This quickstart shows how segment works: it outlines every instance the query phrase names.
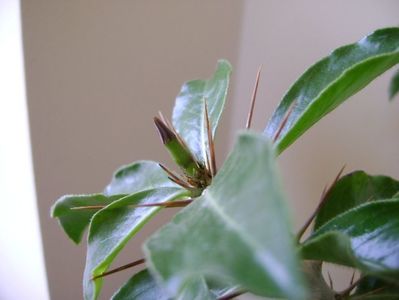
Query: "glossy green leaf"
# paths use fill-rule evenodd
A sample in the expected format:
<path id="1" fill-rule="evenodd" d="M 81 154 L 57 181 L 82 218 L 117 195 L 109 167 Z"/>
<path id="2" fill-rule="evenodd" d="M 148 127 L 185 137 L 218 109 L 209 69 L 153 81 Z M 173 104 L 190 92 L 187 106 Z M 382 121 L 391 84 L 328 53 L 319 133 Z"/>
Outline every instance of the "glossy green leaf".
<path id="1" fill-rule="evenodd" d="M 146 269 L 132 276 L 112 297 L 112 300 L 169 300 L 168 294 L 166 290 L 159 286 L 151 274 Z M 183 295 L 178 299 L 187 299 L 192 300 L 196 299 L 200 300 L 204 300 L 203 294 L 212 298 L 217 298 L 229 294 L 235 289 L 223 287 L 213 284 L 208 285 L 202 278 L 197 282 L 190 283 L 198 286 L 184 290 L 194 292 L 190 295 Z"/>
<path id="2" fill-rule="evenodd" d="M 375 78 L 399 62 L 399 27 L 378 30 L 354 44 L 348 45 L 337 49 L 327 57 L 321 60 L 307 70 L 293 85 L 284 96 L 280 104 L 274 113 L 265 130 L 266 135 L 273 138 L 287 113 L 292 108 L 290 115 L 276 143 L 277 152 L 280 153 L 290 145 L 315 123 L 351 96 L 363 88 Z"/>
<path id="3" fill-rule="evenodd" d="M 301 250 L 302 254 L 305 259 L 321 260 L 325 261 L 359 268 L 362 272 L 374 274 L 381 276 L 388 276 L 399 279 L 399 202 L 397 198 L 392 200 L 382 200 L 365 204 L 339 215 L 321 227 L 315 232 L 304 243 Z"/>
<path id="4" fill-rule="evenodd" d="M 134 205 L 170 201 L 178 198 L 181 199 L 187 195 L 187 191 L 178 188 L 164 187 L 165 188 L 152 189 L 129 195 L 114 202 L 94 215 L 89 228 L 88 244 L 85 270 L 84 275 L 84 294 L 86 300 L 93 299 L 97 297 L 102 285 L 102 279 L 91 280 L 92 276 L 96 276 L 106 271 L 116 256 L 127 243 L 155 213 L 159 211 L 159 207 L 134 207 Z"/>
<path id="5" fill-rule="evenodd" d="M 177 185 L 170 180 L 161 168 L 158 163 L 151 161 L 138 161 L 122 167 L 115 172 L 111 182 L 106 188 L 104 192 L 105 195 L 126 194 L 130 194 L 145 190 L 163 187 L 177 187 Z"/>
<path id="6" fill-rule="evenodd" d="M 71 208 L 92 205 L 107 205 L 118 199 L 119 199 L 127 195 L 115 195 L 108 197 L 101 194 L 92 194 L 90 195 L 66 195 L 57 200 L 53 206 L 51 212 L 51 217 L 58 218 L 61 226 L 70 239 L 71 239 L 78 244 L 81 240 L 84 232 L 92 217 L 97 211 L 92 209 L 84 210 L 75 210 Z"/>
<path id="7" fill-rule="evenodd" d="M 354 294 L 349 299 L 356 300 L 354 299 L 363 300 L 397 300 L 399 297 L 399 282 L 391 282 L 371 276 L 365 276 L 360 282 L 356 289 Z"/>
<path id="8" fill-rule="evenodd" d="M 214 136 L 223 110 L 228 89 L 231 70 L 231 66 L 226 60 L 219 60 L 216 71 L 211 79 L 207 80 L 195 80 L 185 83 L 182 87 L 175 104 L 172 117 L 172 122 L 177 131 L 185 141 L 199 162 L 206 162 L 205 152 L 207 148 L 207 135 L 205 130 L 204 115 L 204 101 L 206 100 L 207 104 L 212 134 Z"/>
<path id="9" fill-rule="evenodd" d="M 399 190 L 399 182 L 387 176 L 371 176 L 362 171 L 356 171 L 341 178 L 331 189 L 326 196 L 325 203 L 319 212 L 316 219 L 314 228 L 317 229 L 330 220 L 338 215 L 359 205 L 375 200 L 392 198 Z"/>
<path id="10" fill-rule="evenodd" d="M 240 135 L 233 151 L 215 178 L 211 186 L 206 189 L 201 196 L 175 216 L 173 220 L 149 239 L 144 246 L 148 266 L 158 277 L 171 294 L 176 297 L 185 292 L 187 282 L 203 276 L 205 280 L 212 279 L 223 281 L 228 280 L 258 295 L 273 296 L 285 296 L 291 299 L 304 299 L 305 289 L 302 284 L 302 277 L 285 208 L 279 180 L 276 174 L 274 153 L 268 139 L 260 134 L 247 132 Z"/>
<path id="11" fill-rule="evenodd" d="M 394 100 L 393 99 L 399 91 L 399 69 L 398 69 L 392 78 L 390 83 L 389 90 L 389 96 L 390 100 Z"/>
<path id="12" fill-rule="evenodd" d="M 143 270 L 132 277 L 113 295 L 112 300 L 168 300 L 170 299 L 165 292 L 156 282 L 148 271 L 149 270 Z"/>

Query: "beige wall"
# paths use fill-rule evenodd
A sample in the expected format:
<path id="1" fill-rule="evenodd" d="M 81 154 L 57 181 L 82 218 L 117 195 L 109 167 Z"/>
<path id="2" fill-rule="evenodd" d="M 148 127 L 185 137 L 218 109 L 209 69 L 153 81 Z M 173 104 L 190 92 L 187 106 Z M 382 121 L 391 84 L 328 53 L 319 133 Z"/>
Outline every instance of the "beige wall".
<path id="1" fill-rule="evenodd" d="M 88 193 L 101 191 L 110 178 L 114 170 L 121 165 L 140 159 L 169 160 L 152 123 L 152 117 L 160 110 L 169 115 L 175 98 L 183 82 L 189 79 L 205 77 L 212 74 L 218 58 L 229 58 L 235 66 L 236 53 L 240 22 L 241 3 L 236 1 L 56 1 L 23 1 L 23 20 L 28 96 L 38 197 L 50 290 L 52 299 L 81 299 L 81 281 L 85 257 L 85 245 L 76 247 L 67 239 L 56 222 L 49 217 L 50 207 L 58 196 L 68 193 Z M 134 240 L 128 251 L 115 265 L 129 262 L 141 256 L 140 249 L 142 237 Z M 113 290 L 127 278 L 129 272 L 107 279 L 103 299 L 108 299 Z M 227 145 L 226 126 L 219 134 L 219 145 Z M 225 125 L 229 123 L 225 115 Z"/>
<path id="2" fill-rule="evenodd" d="M 24 36 L 29 104 L 37 186 L 50 290 L 53 299 L 79 299 L 81 295 L 81 279 L 84 263 L 84 246 L 75 247 L 64 235 L 54 220 L 48 218 L 50 206 L 58 196 L 67 193 L 83 193 L 100 191 L 107 182 L 114 169 L 120 165 L 138 159 L 169 160 L 161 146 L 152 124 L 152 116 L 160 109 L 169 115 L 171 106 L 182 82 L 188 79 L 208 76 L 212 71 L 218 58 L 227 57 L 236 67 L 233 80 L 231 118 L 225 115 L 222 129 L 219 135 L 219 153 L 226 153 L 227 145 L 232 143 L 234 130 L 243 126 L 257 66 L 263 63 L 263 71 L 255 117 L 254 128 L 261 130 L 286 89 L 308 66 L 338 46 L 354 41 L 376 28 L 398 24 L 399 2 L 395 0 L 317 1 L 210 1 L 23 1 Z M 330 182 L 343 164 L 347 164 L 347 171 L 361 168 L 373 173 L 384 173 L 398 177 L 399 140 L 395 138 L 399 128 L 399 103 L 388 103 L 386 90 L 389 75 L 384 75 L 363 92 L 329 116 L 291 147 L 280 159 L 285 184 L 297 227 L 309 215 L 324 185 Z M 140 256 L 139 248 L 144 235 L 140 235 L 115 265 L 126 263 Z M 126 277 L 128 272 L 113 277 L 106 281 L 104 300 Z M 233 130 L 227 130 L 230 122 Z"/>

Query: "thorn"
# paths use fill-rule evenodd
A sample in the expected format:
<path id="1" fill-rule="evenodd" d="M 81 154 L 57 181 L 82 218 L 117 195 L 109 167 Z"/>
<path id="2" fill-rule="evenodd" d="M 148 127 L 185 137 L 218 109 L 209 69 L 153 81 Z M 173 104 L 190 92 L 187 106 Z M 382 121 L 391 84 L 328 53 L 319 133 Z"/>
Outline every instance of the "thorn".
<path id="1" fill-rule="evenodd" d="M 351 278 L 349 286 L 350 285 L 352 285 L 353 284 L 356 272 L 356 270 L 354 270 Z"/>
<path id="2" fill-rule="evenodd" d="M 284 117 L 277 130 L 275 135 L 273 139 L 273 142 L 276 142 L 278 139 L 288 120 L 290 116 L 293 111 L 294 105 L 296 102 L 296 100 L 294 100 L 291 104 Z"/>
<path id="3" fill-rule="evenodd" d="M 114 273 L 122 271 L 135 266 L 145 263 L 145 259 L 140 259 L 138 260 L 133 262 L 122 266 L 100 274 L 92 277 L 91 280 L 93 280 L 107 276 Z"/>
<path id="4" fill-rule="evenodd" d="M 347 299 L 344 297 L 348 297 L 353 289 L 358 285 L 363 278 L 364 277 L 360 277 L 359 279 L 354 282 L 347 288 L 339 293 L 337 294 L 343 299 Z"/>
<path id="5" fill-rule="evenodd" d="M 83 206 L 71 207 L 70 210 L 78 210 L 93 209 L 101 209 L 105 207 L 105 205 L 92 205 L 90 206 Z"/>
<path id="6" fill-rule="evenodd" d="M 213 178 L 215 176 L 217 171 L 216 168 L 216 160 L 215 153 L 214 142 L 210 126 L 209 116 L 208 111 L 207 101 L 205 98 L 204 103 L 205 122 L 208 138 L 209 149 L 210 159 L 210 170 Z"/>
<path id="7" fill-rule="evenodd" d="M 300 242 L 300 240 L 303 235 L 306 231 L 315 217 L 318 211 L 317 208 L 316 209 L 313 213 L 308 219 L 302 227 L 298 232 L 297 235 L 297 241 Z M 326 185 L 323 189 L 322 193 L 320 197 L 319 203 L 321 203 L 325 196 L 327 190 L 327 186 Z"/>
<path id="8" fill-rule="evenodd" d="M 170 127 L 168 123 L 168 122 L 164 116 L 161 111 L 158 111 L 159 119 L 160 117 L 161 121 Z"/>
<path id="9" fill-rule="evenodd" d="M 170 208 L 177 207 L 184 207 L 191 203 L 194 200 L 190 199 L 185 199 L 187 200 L 181 200 L 171 201 L 156 203 L 149 203 L 145 204 L 135 205 L 135 207 L 151 207 L 158 206 Z"/>
<path id="10" fill-rule="evenodd" d="M 320 198 L 319 203 L 315 210 L 309 218 L 305 223 L 303 227 L 301 228 L 297 234 L 297 241 L 299 242 L 302 236 L 319 212 L 326 202 L 327 196 L 335 184 L 337 183 L 341 176 L 346 166 L 345 163 L 336 176 L 332 184 L 327 188 L 325 187 Z"/>
<path id="11" fill-rule="evenodd" d="M 346 167 L 346 164 L 344 164 L 339 171 L 334 180 L 332 184 L 329 189 L 330 190 L 338 181 L 340 179 L 343 172 Z"/>
<path id="12" fill-rule="evenodd" d="M 160 118 L 156 117 L 154 117 L 154 122 L 157 128 L 159 134 L 164 145 L 170 142 L 175 139 L 176 139 L 176 137 L 174 133 Z"/>
<path id="13" fill-rule="evenodd" d="M 206 169 L 210 171 L 209 172 L 211 172 L 210 169 L 211 171 L 211 167 L 209 159 L 208 151 L 205 152 L 206 159 L 205 163 L 206 165 Z"/>
<path id="14" fill-rule="evenodd" d="M 216 299 L 218 300 L 230 300 L 235 298 L 247 292 L 245 291 L 236 291 L 238 292 L 234 292 L 230 294 L 224 295 L 226 296 L 222 296 L 218 298 Z"/>
<path id="15" fill-rule="evenodd" d="M 185 206 L 191 203 L 193 199 L 185 199 L 187 200 L 168 201 L 164 202 L 148 203 L 133 205 L 127 205 L 126 207 L 134 208 L 147 207 L 161 206 L 162 207 L 180 207 Z M 82 206 L 69 208 L 72 210 L 76 210 L 95 209 L 101 209 L 106 207 L 106 205 L 98 205 L 94 206 Z"/>
<path id="16" fill-rule="evenodd" d="M 190 187 L 186 182 L 177 175 L 171 171 L 165 166 L 163 164 L 159 163 L 158 165 L 168 174 L 169 180 L 170 178 L 172 181 L 172 177 L 174 180 L 173 180 L 176 184 L 177 182 L 180 186 L 182 184 L 188 186 L 186 187 Z"/>
<path id="17" fill-rule="evenodd" d="M 169 179 L 175 183 L 188 190 L 191 190 L 196 189 L 194 187 L 187 183 L 181 180 L 178 180 L 172 177 L 168 176 Z"/>
<path id="18" fill-rule="evenodd" d="M 334 289 L 333 284 L 332 278 L 330 272 L 327 271 L 327 273 L 329 281 L 329 285 L 332 290 Z"/>
<path id="19" fill-rule="evenodd" d="M 257 72 L 255 84 L 253 91 L 251 100 L 250 109 L 248 113 L 246 125 L 246 129 L 250 129 L 252 121 L 253 113 L 254 110 L 257 93 L 260 76 L 262 67 L 262 65 L 260 65 Z"/>

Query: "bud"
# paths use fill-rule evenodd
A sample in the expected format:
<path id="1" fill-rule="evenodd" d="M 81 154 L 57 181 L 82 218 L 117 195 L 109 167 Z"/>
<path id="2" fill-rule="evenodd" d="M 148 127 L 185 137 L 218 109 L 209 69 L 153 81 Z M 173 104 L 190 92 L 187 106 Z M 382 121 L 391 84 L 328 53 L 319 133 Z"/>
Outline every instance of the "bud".
<path id="1" fill-rule="evenodd" d="M 157 117 L 154 117 L 154 122 L 157 128 L 159 134 L 163 143 L 174 160 L 178 166 L 182 168 L 187 175 L 194 177 L 196 177 L 199 166 L 191 152 L 181 139 L 177 135 L 174 131 L 169 128 L 162 120 Z"/>

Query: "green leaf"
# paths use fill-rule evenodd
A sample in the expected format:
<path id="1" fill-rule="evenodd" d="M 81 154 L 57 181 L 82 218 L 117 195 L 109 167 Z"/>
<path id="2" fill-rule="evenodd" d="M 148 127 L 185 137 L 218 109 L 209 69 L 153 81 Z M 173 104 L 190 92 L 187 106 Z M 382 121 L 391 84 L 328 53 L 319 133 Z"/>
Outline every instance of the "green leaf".
<path id="1" fill-rule="evenodd" d="M 133 205 L 155 203 L 170 201 L 187 196 L 187 191 L 180 188 L 163 187 L 163 188 L 148 190 L 129 195 L 114 202 L 94 215 L 90 224 L 89 231 L 86 264 L 84 275 L 84 291 L 85 299 L 96 299 L 101 288 L 102 282 L 102 277 L 92 281 L 91 277 L 99 275 L 106 271 L 114 259 L 126 244 L 160 208 L 158 207 L 142 207 L 138 208 Z"/>
<path id="2" fill-rule="evenodd" d="M 158 163 L 151 161 L 138 161 L 122 167 L 115 172 L 111 182 L 106 188 L 104 192 L 105 195 L 126 194 L 130 194 L 145 190 L 163 187 L 177 187 L 177 185 L 170 180 L 161 168 Z"/>
<path id="3" fill-rule="evenodd" d="M 143 270 L 132 277 L 113 295 L 112 300 L 155 300 L 153 299 L 162 300 L 166 300 L 170 299 L 165 292 L 156 282 L 148 271 L 149 270 Z"/>
<path id="4" fill-rule="evenodd" d="M 305 295 L 300 269 L 286 212 L 279 179 L 276 174 L 275 157 L 269 140 L 260 134 L 247 132 L 240 134 L 233 151 L 209 187 L 205 190 L 201 196 L 175 216 L 173 220 L 149 239 L 144 246 L 148 266 L 151 270 L 175 298 L 185 292 L 187 281 L 203 277 L 207 281 L 211 279 L 223 282 L 228 281 L 258 295 L 273 296 L 285 296 L 291 299 L 303 299 Z"/>
<path id="5" fill-rule="evenodd" d="M 177 97 L 172 116 L 172 122 L 177 131 L 185 141 L 199 162 L 206 162 L 207 137 L 204 120 L 204 101 L 206 100 L 207 104 L 212 134 L 214 137 L 218 124 L 219 120 L 223 110 L 228 89 L 231 70 L 231 65 L 225 60 L 219 60 L 216 71 L 211 79 L 207 80 L 195 80 L 187 82 L 183 85 L 179 94 Z"/>
<path id="6" fill-rule="evenodd" d="M 274 113 L 265 130 L 266 135 L 273 138 L 283 121 L 286 114 L 292 109 L 287 121 L 276 143 L 277 152 L 281 153 L 315 123 L 342 103 L 348 98 L 363 88 L 375 78 L 399 62 L 399 27 L 378 30 L 356 43 L 336 49 L 332 54 L 318 62 L 307 70 L 293 85 L 284 96 L 280 104 Z"/>
<path id="7" fill-rule="evenodd" d="M 333 218 L 340 214 L 357 206 L 375 200 L 392 198 L 399 190 L 399 182 L 387 176 L 371 176 L 362 171 L 356 171 L 341 178 L 331 189 L 326 196 L 325 202 L 318 214 L 316 219 L 314 228 L 316 230 Z"/>
<path id="8" fill-rule="evenodd" d="M 166 290 L 159 286 L 151 274 L 146 269 L 132 276 L 112 297 L 112 300 L 166 300 L 170 299 Z M 186 289 L 195 292 L 191 295 L 184 295 L 178 299 L 187 299 L 191 300 L 195 299 L 204 300 L 203 293 L 210 297 L 220 297 L 230 293 L 235 290 L 233 289 L 210 284 L 210 291 L 208 291 L 208 285 L 202 278 L 198 282 L 194 282 L 191 284 L 198 285 L 196 289 L 195 285 L 192 289 Z M 199 286 L 200 290 L 197 290 Z"/>
<path id="9" fill-rule="evenodd" d="M 61 225 L 68 236 L 76 243 L 80 242 L 85 229 L 89 224 L 91 218 L 98 211 L 93 209 L 83 210 L 74 210 L 70 208 L 82 206 L 101 205 L 108 205 L 116 200 L 126 196 L 126 194 L 130 194 L 145 190 L 161 187 L 179 187 L 171 181 L 157 163 L 150 161 L 139 161 L 123 167 L 116 171 L 111 182 L 106 188 L 104 192 L 105 195 L 100 194 L 78 195 L 66 195 L 57 200 L 53 206 L 51 213 L 52 217 L 58 217 Z"/>
<path id="10" fill-rule="evenodd" d="M 52 208 L 51 216 L 58 218 L 61 226 L 70 239 L 72 239 L 77 245 L 81 241 L 84 231 L 89 224 L 90 220 L 97 210 L 93 209 L 81 210 L 75 210 L 70 208 L 94 205 L 107 205 L 118 199 L 119 199 L 127 195 L 115 195 L 108 197 L 101 194 L 94 194 L 90 195 L 67 195 L 62 197 L 56 201 Z"/>
<path id="11" fill-rule="evenodd" d="M 194 276 L 191 278 L 187 278 L 181 292 L 177 298 L 179 300 L 203 300 L 205 299 L 216 300 L 216 296 L 211 293 L 204 278 L 201 276 Z"/>
<path id="12" fill-rule="evenodd" d="M 356 289 L 355 293 L 349 299 L 370 300 L 397 300 L 399 293 L 399 283 L 394 283 L 390 282 L 371 276 L 365 276 L 360 282 Z"/>
<path id="13" fill-rule="evenodd" d="M 383 276 L 399 278 L 399 202 L 397 198 L 390 200 L 382 200 L 362 205 L 337 216 L 321 227 L 315 232 L 311 236 L 302 246 L 301 252 L 305 259 L 321 260 L 358 268 L 364 272 Z"/>
<path id="14" fill-rule="evenodd" d="M 390 83 L 389 90 L 389 97 L 391 101 L 399 91 L 399 69 L 398 69 L 392 78 Z"/>

